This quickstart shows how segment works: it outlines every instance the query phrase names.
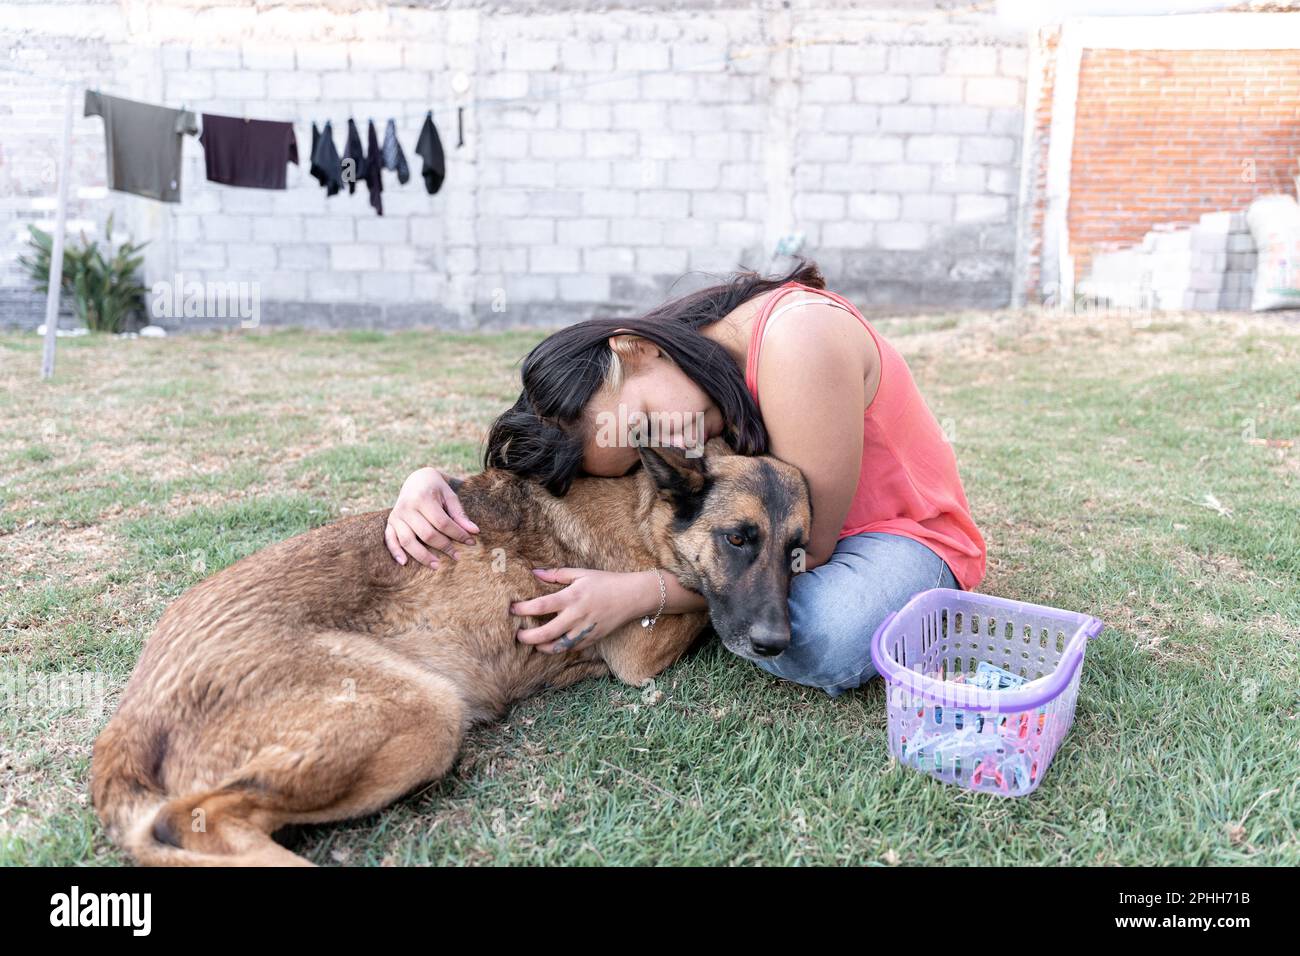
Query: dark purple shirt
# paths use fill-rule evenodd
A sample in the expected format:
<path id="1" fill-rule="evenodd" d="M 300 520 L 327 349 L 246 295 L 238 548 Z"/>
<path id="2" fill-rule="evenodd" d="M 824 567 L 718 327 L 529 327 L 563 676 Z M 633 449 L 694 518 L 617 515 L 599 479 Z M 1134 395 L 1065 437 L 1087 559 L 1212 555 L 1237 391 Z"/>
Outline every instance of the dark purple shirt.
<path id="1" fill-rule="evenodd" d="M 288 122 L 238 118 L 204 113 L 202 134 L 199 141 L 204 145 L 207 180 L 233 186 L 282 190 L 286 188 L 286 163 L 299 163 L 293 124 Z"/>

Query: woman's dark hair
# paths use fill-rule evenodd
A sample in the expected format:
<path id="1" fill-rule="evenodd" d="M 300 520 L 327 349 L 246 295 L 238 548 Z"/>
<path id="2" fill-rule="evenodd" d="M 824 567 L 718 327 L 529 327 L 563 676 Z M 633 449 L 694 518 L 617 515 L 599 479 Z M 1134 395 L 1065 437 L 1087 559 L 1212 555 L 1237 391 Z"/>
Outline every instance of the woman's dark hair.
<path id="1" fill-rule="evenodd" d="M 523 391 L 514 405 L 495 420 L 489 431 L 484 459 L 485 467 L 505 469 L 542 485 L 554 494 L 564 496 L 580 469 L 584 451 L 583 414 L 588 404 L 607 381 L 613 356 L 608 340 L 616 334 L 631 333 L 652 342 L 716 403 L 724 419 L 726 440 L 740 455 L 766 452 L 767 437 L 756 402 L 747 390 L 743 374 L 723 347 L 698 332 L 702 328 L 720 320 L 744 302 L 793 280 L 820 290 L 826 283 L 815 264 L 801 260 L 791 272 L 775 279 L 752 272 L 737 273 L 723 283 L 674 299 L 637 318 L 597 318 L 560 329 L 535 346 L 522 362 Z"/>

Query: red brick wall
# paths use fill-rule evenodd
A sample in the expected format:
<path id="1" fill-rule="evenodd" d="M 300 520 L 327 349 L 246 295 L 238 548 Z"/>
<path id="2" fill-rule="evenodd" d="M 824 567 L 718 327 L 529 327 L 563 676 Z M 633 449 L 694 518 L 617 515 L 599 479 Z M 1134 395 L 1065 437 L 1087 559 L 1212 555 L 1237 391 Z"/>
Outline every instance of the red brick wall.
<path id="1" fill-rule="evenodd" d="M 1136 243 L 1157 223 L 1191 224 L 1206 212 L 1244 209 L 1257 194 L 1295 191 L 1293 178 L 1300 170 L 1300 50 L 1211 51 L 1144 51 L 1089 49 L 1082 54 L 1072 163 L 1069 230 L 1076 277 L 1086 276 L 1092 253 Z"/>

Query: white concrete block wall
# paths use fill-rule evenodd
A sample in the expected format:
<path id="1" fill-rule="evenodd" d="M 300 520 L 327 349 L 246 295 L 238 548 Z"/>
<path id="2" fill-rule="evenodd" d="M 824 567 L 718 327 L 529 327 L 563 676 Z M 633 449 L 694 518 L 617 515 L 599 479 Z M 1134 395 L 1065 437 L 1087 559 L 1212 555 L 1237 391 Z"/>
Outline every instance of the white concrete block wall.
<path id="1" fill-rule="evenodd" d="M 1018 181 L 1024 92 L 1025 54 L 1018 38 L 946 24 L 925 30 L 888 26 L 847 31 L 852 42 L 808 48 L 800 59 L 805 88 L 832 89 L 842 73 L 861 63 L 868 71 L 854 77 L 848 103 L 836 96 L 822 106 L 804 95 L 795 152 L 801 184 L 815 184 L 817 201 L 805 212 L 826 211 L 828 217 L 800 223 L 808 237 L 808 247 L 842 291 L 863 305 L 954 304 L 993 306 L 1006 304 L 1014 254 L 1014 201 Z M 844 214 L 833 213 L 843 200 Z"/>
<path id="2" fill-rule="evenodd" d="M 34 18 L 29 8 L 0 0 L 0 27 L 14 49 L 32 56 L 30 73 L 4 87 L 22 91 L 8 119 L 4 156 L 24 159 L 0 166 L 0 324 L 27 320 L 26 281 L 14 263 L 24 222 L 48 220 L 61 81 L 191 110 L 294 121 L 302 165 L 289 167 L 286 192 L 235 189 L 205 182 L 202 145 L 186 140 L 182 203 L 173 206 L 104 191 L 102 121 L 76 116 L 73 182 L 84 185 L 69 216 L 94 228 L 111 211 L 134 236 L 149 240 L 146 279 L 257 283 L 266 320 L 321 324 L 392 325 L 429 322 L 461 327 L 570 322 L 596 314 L 629 314 L 704 279 L 682 273 L 768 267 L 777 238 L 798 232 L 835 287 L 866 306 L 999 305 L 1009 300 L 1025 62 L 1023 36 L 1001 33 L 990 15 L 936 15 L 932 4 L 811 2 L 795 10 L 720 7 L 688 0 L 652 11 L 579 7 L 551 14 L 504 2 L 491 12 L 335 3 L 245 6 L 232 0 L 170 0 L 123 9 L 104 0 L 62 1 L 70 16 Z M 331 120 L 341 153 L 349 115 L 378 129 L 393 115 L 413 174 L 405 187 L 385 172 L 384 217 L 375 217 L 365 187 L 328 199 L 308 174 L 311 120 Z M 414 149 L 420 122 L 432 104 L 447 155 L 447 182 L 436 197 L 424 193 Z M 465 147 L 456 149 L 456 101 L 465 104 Z M 451 86 L 458 71 L 470 81 L 463 98 Z"/>
<path id="3" fill-rule="evenodd" d="M 1257 262 L 1257 249 L 1243 212 L 1224 211 L 1202 214 L 1198 223 L 1188 226 L 1162 224 L 1146 234 L 1140 244 L 1094 255 L 1089 274 L 1079 282 L 1079 292 L 1090 299 L 1116 307 L 1134 309 L 1246 311 L 1250 308 Z"/>

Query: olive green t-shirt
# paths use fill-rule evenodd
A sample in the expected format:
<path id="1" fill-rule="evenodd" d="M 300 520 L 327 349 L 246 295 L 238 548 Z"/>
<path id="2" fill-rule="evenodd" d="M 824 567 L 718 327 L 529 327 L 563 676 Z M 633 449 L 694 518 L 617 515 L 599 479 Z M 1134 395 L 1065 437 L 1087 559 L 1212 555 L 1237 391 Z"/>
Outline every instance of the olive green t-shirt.
<path id="1" fill-rule="evenodd" d="M 105 130 L 108 184 L 110 188 L 166 202 L 180 202 L 182 135 L 197 133 L 197 121 L 194 113 L 134 101 L 86 90 L 84 116 L 103 116 Z"/>

